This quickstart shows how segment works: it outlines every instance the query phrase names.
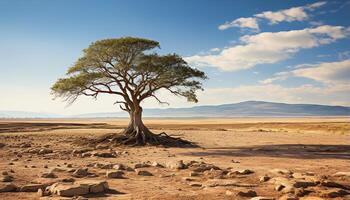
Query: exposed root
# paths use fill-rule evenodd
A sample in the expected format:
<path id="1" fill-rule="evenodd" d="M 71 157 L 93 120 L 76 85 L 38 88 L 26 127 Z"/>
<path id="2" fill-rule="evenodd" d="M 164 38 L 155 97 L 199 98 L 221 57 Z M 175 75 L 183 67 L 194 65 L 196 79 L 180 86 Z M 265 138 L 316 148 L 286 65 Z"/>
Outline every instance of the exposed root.
<path id="1" fill-rule="evenodd" d="M 158 145 L 166 147 L 198 147 L 197 145 L 189 141 L 180 138 L 172 137 L 167 134 L 163 132 L 159 134 L 155 134 L 146 129 L 147 130 L 143 130 L 135 131 L 137 130 L 130 131 L 126 130 L 121 134 L 109 134 L 102 136 L 103 137 L 96 139 L 94 143 L 109 143 L 112 145 L 128 145 L 133 146 L 154 145 Z"/>

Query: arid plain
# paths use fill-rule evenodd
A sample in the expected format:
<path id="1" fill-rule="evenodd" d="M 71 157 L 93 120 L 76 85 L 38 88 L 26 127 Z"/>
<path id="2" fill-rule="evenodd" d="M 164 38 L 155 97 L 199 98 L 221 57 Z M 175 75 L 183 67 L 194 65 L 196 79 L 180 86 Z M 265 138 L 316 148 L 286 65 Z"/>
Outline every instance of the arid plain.
<path id="1" fill-rule="evenodd" d="M 171 136 L 184 138 L 195 143 L 198 147 L 181 148 L 154 146 L 139 147 L 119 146 L 105 144 L 91 145 L 86 143 L 92 139 L 110 133 L 120 132 L 128 124 L 128 119 L 74 119 L 0 120 L 0 169 L 2 180 L 0 190 L 11 184 L 12 191 L 0 193 L 0 199 L 170 199 L 258 199 L 321 199 L 350 199 L 346 193 L 350 192 L 350 118 L 312 118 L 246 118 L 224 119 L 145 119 L 145 124 L 156 133 L 165 132 Z M 83 182 L 99 184 L 107 182 L 109 188 L 97 193 L 88 192 L 72 197 L 63 197 L 45 190 L 45 188 L 56 183 L 71 184 Z"/>

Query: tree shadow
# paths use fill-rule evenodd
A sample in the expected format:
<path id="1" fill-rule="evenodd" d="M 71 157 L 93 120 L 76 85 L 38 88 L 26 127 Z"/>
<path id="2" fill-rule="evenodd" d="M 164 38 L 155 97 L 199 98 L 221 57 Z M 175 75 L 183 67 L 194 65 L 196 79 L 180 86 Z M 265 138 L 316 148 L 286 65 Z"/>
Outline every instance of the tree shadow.
<path id="1" fill-rule="evenodd" d="M 204 157 L 209 156 L 216 156 L 239 157 L 272 157 L 285 158 L 308 159 L 350 159 L 350 145 L 316 145 L 294 144 L 278 144 L 274 145 L 259 145 L 255 146 L 233 147 L 213 148 L 209 148 L 204 151 L 196 152 L 189 152 L 183 153 L 183 155 Z"/>

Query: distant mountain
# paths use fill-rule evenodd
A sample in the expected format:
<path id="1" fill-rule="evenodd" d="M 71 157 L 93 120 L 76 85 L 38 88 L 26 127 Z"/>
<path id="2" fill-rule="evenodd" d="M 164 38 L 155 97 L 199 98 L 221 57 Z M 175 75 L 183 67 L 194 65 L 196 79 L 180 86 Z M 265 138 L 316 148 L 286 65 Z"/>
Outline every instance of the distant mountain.
<path id="1" fill-rule="evenodd" d="M 144 109 L 144 113 L 143 116 L 148 117 L 255 117 L 253 116 L 260 117 L 264 116 L 271 117 L 276 117 L 317 116 L 350 116 L 350 107 L 307 104 L 291 104 L 256 101 L 246 101 L 240 103 L 217 105 L 201 106 L 197 106 L 189 108 L 179 108 L 157 109 Z M 65 116 L 53 114 L 15 111 L 0 111 L 0 118 L 96 118 L 119 117 L 128 117 L 127 112 L 96 113 L 92 113 L 70 116 Z"/>
<path id="2" fill-rule="evenodd" d="M 239 117 L 268 116 L 273 117 L 284 116 L 286 117 L 291 116 L 350 116 L 350 107 L 307 104 L 291 104 L 256 101 L 246 101 L 239 103 L 218 105 L 204 106 L 197 106 L 189 108 L 179 108 L 157 109 L 144 109 L 144 116 L 147 117 Z M 74 116 L 75 117 L 87 118 L 100 117 L 128 117 L 127 113 L 123 112 L 116 112 L 114 113 L 92 113 Z"/>
<path id="3" fill-rule="evenodd" d="M 0 118 L 58 118 L 63 116 L 61 115 L 60 115 L 49 113 L 30 112 L 21 111 L 0 111 Z"/>

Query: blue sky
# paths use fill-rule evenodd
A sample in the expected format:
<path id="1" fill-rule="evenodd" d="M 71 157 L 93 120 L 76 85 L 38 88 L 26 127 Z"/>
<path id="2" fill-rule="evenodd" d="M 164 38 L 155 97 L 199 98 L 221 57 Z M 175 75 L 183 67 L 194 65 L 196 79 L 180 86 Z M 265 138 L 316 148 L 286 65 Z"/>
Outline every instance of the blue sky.
<path id="1" fill-rule="evenodd" d="M 89 0 L 73 1 L 44 1 L 34 0 L 30 1 L 0 0 L 0 88 L 2 92 L 0 103 L 0 110 L 19 110 L 68 114 L 95 112 L 108 112 L 116 110 L 111 97 L 102 97 L 98 101 L 82 98 L 75 104 L 69 107 L 59 100 L 53 101 L 49 89 L 56 79 L 63 76 L 68 67 L 72 65 L 90 43 L 98 39 L 134 36 L 158 40 L 162 46 L 158 53 L 179 53 L 193 66 L 204 70 L 210 78 L 205 84 L 206 91 L 199 93 L 199 104 L 216 104 L 236 102 L 248 100 L 261 100 L 294 103 L 312 103 L 350 106 L 350 20 L 350 1 L 208 1 L 155 1 L 96 1 Z M 175 98 L 164 92 L 160 92 L 160 96 L 165 99 L 170 99 L 170 107 L 187 107 L 195 104 L 186 103 L 184 99 Z M 153 101 L 144 103 L 144 107 L 161 107 Z"/>

